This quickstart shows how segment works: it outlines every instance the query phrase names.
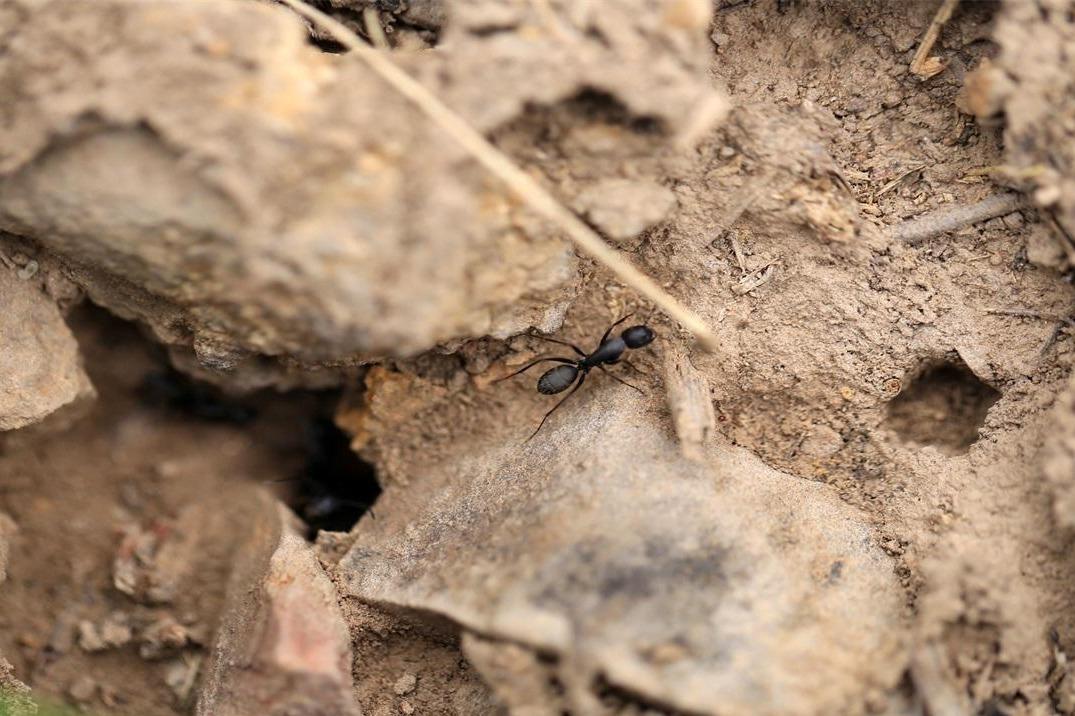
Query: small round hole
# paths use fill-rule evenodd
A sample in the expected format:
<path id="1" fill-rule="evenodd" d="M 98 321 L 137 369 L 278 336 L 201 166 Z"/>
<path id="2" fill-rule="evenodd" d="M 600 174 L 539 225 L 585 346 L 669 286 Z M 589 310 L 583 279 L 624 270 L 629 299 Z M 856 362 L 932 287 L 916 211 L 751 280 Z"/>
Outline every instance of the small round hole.
<path id="1" fill-rule="evenodd" d="M 946 455 L 964 454 L 978 438 L 989 409 L 1000 397 L 1000 393 L 982 381 L 960 360 L 956 359 L 928 366 L 916 376 L 903 382 L 908 386 L 890 402 L 885 425 L 905 441 L 912 444 L 935 447 Z"/>

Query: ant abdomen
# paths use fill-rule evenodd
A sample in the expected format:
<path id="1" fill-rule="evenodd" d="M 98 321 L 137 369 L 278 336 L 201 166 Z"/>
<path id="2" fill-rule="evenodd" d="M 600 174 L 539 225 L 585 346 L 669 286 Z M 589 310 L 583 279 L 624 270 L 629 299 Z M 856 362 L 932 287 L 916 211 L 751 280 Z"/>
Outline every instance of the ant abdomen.
<path id="1" fill-rule="evenodd" d="M 577 366 L 564 364 L 556 367 L 549 370 L 540 377 L 538 381 L 537 388 L 539 392 L 546 395 L 560 393 L 572 385 L 577 378 L 578 370 Z"/>
<path id="2" fill-rule="evenodd" d="M 621 335 L 624 341 L 629 348 L 635 349 L 646 345 L 652 342 L 655 338 L 655 334 L 649 327 L 642 325 L 638 325 L 627 328 L 623 331 Z"/>

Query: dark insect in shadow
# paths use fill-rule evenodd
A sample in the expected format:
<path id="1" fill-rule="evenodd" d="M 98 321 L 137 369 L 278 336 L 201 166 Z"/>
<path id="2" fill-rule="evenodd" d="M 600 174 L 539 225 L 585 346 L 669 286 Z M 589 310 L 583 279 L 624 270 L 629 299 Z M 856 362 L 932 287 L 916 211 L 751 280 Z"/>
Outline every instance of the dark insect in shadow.
<path id="1" fill-rule="evenodd" d="M 643 394 L 642 390 L 605 369 L 605 365 L 622 363 L 640 373 L 623 355 L 627 350 L 640 348 L 652 342 L 656 336 L 653 330 L 644 325 L 636 325 L 624 329 L 619 336 L 609 338 L 613 330 L 634 314 L 628 314 L 614 323 L 605 332 L 595 350 L 589 354 L 573 343 L 535 334 L 534 337 L 569 347 L 581 358 L 545 357 L 535 359 L 518 370 L 496 381 L 500 382 L 518 375 L 543 362 L 554 362 L 562 364 L 545 372 L 539 379 L 537 385 L 538 392 L 546 395 L 559 394 L 573 385 L 569 393 L 547 412 L 533 433 L 527 438 L 527 442 L 537 434 L 550 416 L 582 386 L 590 370 L 597 368 L 617 381 Z"/>
<path id="2" fill-rule="evenodd" d="M 283 498 L 308 526 L 308 538 L 314 539 L 319 530 L 336 531 L 348 531 L 366 514 L 375 519 L 373 506 L 381 492 L 374 467 L 360 458 L 351 448 L 349 438 L 327 417 L 316 417 L 305 426 L 305 462 L 296 475 L 266 482 L 290 484 Z"/>

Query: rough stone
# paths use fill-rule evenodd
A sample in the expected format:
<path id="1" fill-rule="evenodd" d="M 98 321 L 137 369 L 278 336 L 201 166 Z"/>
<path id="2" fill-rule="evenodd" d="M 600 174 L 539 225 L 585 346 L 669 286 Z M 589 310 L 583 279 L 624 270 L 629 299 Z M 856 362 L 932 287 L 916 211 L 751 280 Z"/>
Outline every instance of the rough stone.
<path id="1" fill-rule="evenodd" d="M 82 367 L 77 344 L 55 304 L 31 281 L 19 279 L 16 273 L 0 263 L 0 396 L 0 430 L 11 430 L 35 423 L 64 406 L 92 396 L 94 391 Z"/>
<path id="2" fill-rule="evenodd" d="M 284 8 L 265 3 L 213 3 L 59 0 L 45 7 L 20 3 L 0 31 L 8 40 L 0 60 L 0 101 L 9 112 L 0 127 L 0 227 L 34 240 L 68 262 L 68 274 L 96 302 L 125 317 L 142 321 L 171 349 L 175 363 L 242 386 L 338 383 L 346 368 L 387 355 L 411 355 L 454 340 L 555 327 L 576 276 L 574 250 L 469 159 L 404 98 L 375 78 L 357 58 L 332 56 L 309 46 L 302 23 Z M 693 110 L 719 99 L 706 77 L 705 23 L 635 0 L 586 16 L 563 11 L 579 31 L 540 34 L 522 43 L 484 32 L 493 14 L 505 25 L 544 24 L 546 17 L 532 3 L 470 0 L 453 5 L 442 52 L 395 55 L 407 70 L 422 78 L 481 131 L 495 132 L 531 107 L 570 102 L 585 90 L 604 92 L 632 115 L 662 120 L 666 132 L 635 135 L 656 150 L 690 119 Z M 35 70 L 44 61 L 49 79 Z"/>
<path id="3" fill-rule="evenodd" d="M 266 495 L 260 496 L 265 507 L 236 558 L 225 611 L 199 695 L 196 713 L 200 716 L 240 716 L 257 712 L 268 716 L 301 713 L 308 716 L 358 716 L 352 693 L 352 661 L 349 631 L 339 608 L 335 588 L 319 563 L 313 549 L 296 530 L 294 516 Z"/>
<path id="4" fill-rule="evenodd" d="M 77 703 L 84 704 L 93 699 L 97 692 L 98 686 L 96 681 L 91 677 L 87 675 L 83 675 L 75 680 L 70 686 L 68 690 L 68 695 Z"/>
<path id="5" fill-rule="evenodd" d="M 558 658 L 569 708 L 582 711 L 593 706 L 592 684 L 601 679 L 650 701 L 701 714 L 835 713 L 864 698 L 864 689 L 889 687 L 901 677 L 897 655 L 903 648 L 902 597 L 888 558 L 871 538 L 868 525 L 825 485 L 797 479 L 770 469 L 746 451 L 721 442 L 706 446 L 702 461 L 685 460 L 665 428 L 646 418 L 641 401 L 625 390 L 614 398 L 591 394 L 547 429 L 541 440 L 520 444 L 490 436 L 502 448 L 441 459 L 434 468 L 435 494 L 422 504 L 407 499 L 394 511 L 391 490 L 379 499 L 377 523 L 355 533 L 356 542 L 335 569 L 343 593 L 371 603 L 440 614 L 488 639 L 503 640 Z M 478 656 L 483 675 L 496 674 L 495 657 Z M 497 693 L 511 690 L 493 681 Z"/>
<path id="6" fill-rule="evenodd" d="M 404 674 L 393 684 L 393 689 L 396 694 L 402 696 L 406 695 L 415 689 L 417 680 L 414 674 L 409 672 Z"/>
<path id="7" fill-rule="evenodd" d="M 38 708 L 30 696 L 30 689 L 20 681 L 15 679 L 11 664 L 0 655 L 0 712 L 6 716 L 33 716 L 38 713 Z"/>

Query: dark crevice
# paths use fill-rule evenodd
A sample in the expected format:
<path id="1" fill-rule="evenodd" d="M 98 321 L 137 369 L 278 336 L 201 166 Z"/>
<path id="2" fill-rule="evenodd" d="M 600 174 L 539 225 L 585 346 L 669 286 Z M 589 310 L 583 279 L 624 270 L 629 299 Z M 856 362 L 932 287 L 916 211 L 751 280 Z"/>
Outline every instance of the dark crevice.
<path id="1" fill-rule="evenodd" d="M 227 395 L 221 390 L 209 384 L 197 381 L 169 366 L 164 366 L 144 374 L 139 387 L 139 396 L 143 404 L 149 407 L 160 409 L 182 416 L 198 420 L 243 425 L 256 418 L 258 409 L 245 400 Z"/>
<path id="2" fill-rule="evenodd" d="M 348 531 L 368 512 L 375 518 L 372 508 L 381 492 L 374 466 L 360 458 L 351 448 L 348 436 L 336 426 L 329 415 L 313 417 L 304 425 L 306 450 L 306 457 L 300 473 L 292 483 L 287 502 L 303 519 L 309 527 L 309 538 L 314 538 L 319 530 L 336 531 Z"/>
<path id="3" fill-rule="evenodd" d="M 364 41 L 369 42 L 364 10 L 368 7 L 376 9 L 381 29 L 389 39 L 389 45 L 395 45 L 391 38 L 399 32 L 410 33 L 416 36 L 429 47 L 435 47 L 439 42 L 441 26 L 427 18 L 410 14 L 406 3 L 395 0 L 376 0 L 372 2 L 357 0 L 344 4 L 330 2 L 326 0 L 311 0 L 312 6 L 341 23 Z M 349 49 L 339 42 L 326 30 L 318 24 L 304 20 L 307 26 L 310 43 L 322 51 L 331 54 L 345 54 Z"/>
<path id="4" fill-rule="evenodd" d="M 158 365 L 143 375 L 138 386 L 138 398 L 144 407 L 163 413 L 173 419 L 247 426 L 256 434 L 269 431 L 270 424 L 293 432 L 294 438 L 274 445 L 287 477 L 269 484 L 277 494 L 308 526 L 308 538 L 314 539 L 319 530 L 348 531 L 371 509 L 381 491 L 374 466 L 363 460 L 351 450 L 349 437 L 335 425 L 332 416 L 339 397 L 338 391 L 293 391 L 282 393 L 266 390 L 244 395 L 233 395 L 215 386 L 193 378 L 166 364 L 163 351 L 156 350 Z"/>

